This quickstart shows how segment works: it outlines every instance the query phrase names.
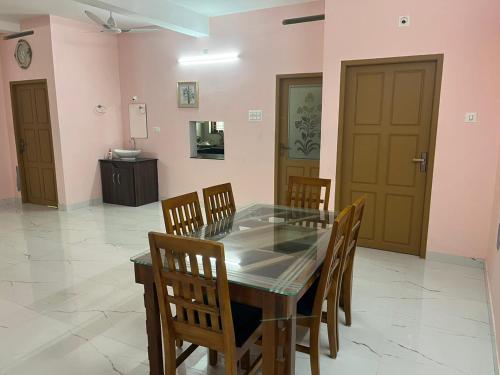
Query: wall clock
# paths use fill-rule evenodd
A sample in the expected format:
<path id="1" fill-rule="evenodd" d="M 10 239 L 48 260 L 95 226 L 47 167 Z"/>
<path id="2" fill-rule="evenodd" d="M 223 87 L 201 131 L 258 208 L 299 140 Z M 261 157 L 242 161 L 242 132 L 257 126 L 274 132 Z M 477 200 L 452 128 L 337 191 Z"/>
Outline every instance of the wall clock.
<path id="1" fill-rule="evenodd" d="M 32 50 L 30 45 L 26 40 L 22 39 L 18 41 L 18 42 L 15 49 L 15 53 L 14 55 L 19 66 L 23 69 L 28 69 L 31 63 L 32 59 Z"/>

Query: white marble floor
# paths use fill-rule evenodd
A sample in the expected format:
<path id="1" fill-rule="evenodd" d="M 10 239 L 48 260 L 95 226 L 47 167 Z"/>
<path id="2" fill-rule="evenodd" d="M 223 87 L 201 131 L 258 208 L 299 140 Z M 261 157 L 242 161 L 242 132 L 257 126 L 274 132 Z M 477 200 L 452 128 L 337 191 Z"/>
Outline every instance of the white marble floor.
<path id="1" fill-rule="evenodd" d="M 18 375 L 47 374 L 148 375 L 147 348 L 141 286 L 135 285 L 129 257 L 147 249 L 146 233 L 150 230 L 163 230 L 160 206 L 154 204 L 139 208 L 100 206 L 65 212 L 26 205 L 21 209 L 15 206 L 0 207 L 0 374 Z M 341 327 L 341 349 L 336 361 L 327 356 L 327 336 L 324 330 L 321 340 L 324 354 L 321 359 L 322 374 L 404 375 L 431 374 L 448 375 L 491 375 L 495 373 L 484 274 L 481 268 L 420 259 L 415 257 L 360 248 L 356 258 L 353 327 Z M 198 349 L 180 370 L 181 374 L 223 374 L 223 367 L 209 368 L 205 350 Z M 298 353 L 296 361 L 296 374 L 310 374 L 308 356 Z M 302 331 L 298 331 L 303 340 L 308 340 Z"/>

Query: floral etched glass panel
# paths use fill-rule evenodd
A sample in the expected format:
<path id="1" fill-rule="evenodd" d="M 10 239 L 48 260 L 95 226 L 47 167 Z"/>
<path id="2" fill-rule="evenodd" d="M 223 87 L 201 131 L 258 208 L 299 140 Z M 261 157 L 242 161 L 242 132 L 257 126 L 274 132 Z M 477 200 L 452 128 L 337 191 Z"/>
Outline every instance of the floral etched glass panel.
<path id="1" fill-rule="evenodd" d="M 322 85 L 290 85 L 289 90 L 288 137 L 288 159 L 298 159 L 319 160 L 320 156 L 321 122 Z"/>

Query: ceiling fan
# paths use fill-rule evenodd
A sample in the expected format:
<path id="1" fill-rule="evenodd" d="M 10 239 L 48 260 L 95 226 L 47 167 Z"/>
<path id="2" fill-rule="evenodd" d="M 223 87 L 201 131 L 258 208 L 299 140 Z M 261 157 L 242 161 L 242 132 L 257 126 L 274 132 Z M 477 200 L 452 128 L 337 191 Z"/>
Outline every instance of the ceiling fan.
<path id="1" fill-rule="evenodd" d="M 129 28 L 119 28 L 111 12 L 109 18 L 105 21 L 101 20 L 98 16 L 91 12 L 86 10 L 85 13 L 91 20 L 97 24 L 102 27 L 101 32 L 114 33 L 114 34 L 127 33 L 135 33 L 155 31 L 159 31 L 160 28 L 153 26 L 149 26 Z"/>

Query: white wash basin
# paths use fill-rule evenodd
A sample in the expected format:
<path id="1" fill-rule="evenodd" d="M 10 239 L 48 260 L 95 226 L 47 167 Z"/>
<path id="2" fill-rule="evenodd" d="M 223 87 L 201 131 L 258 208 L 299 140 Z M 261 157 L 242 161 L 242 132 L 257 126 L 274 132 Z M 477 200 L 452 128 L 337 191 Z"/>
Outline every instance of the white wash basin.
<path id="1" fill-rule="evenodd" d="M 134 160 L 139 156 L 142 151 L 143 150 L 130 150 L 118 149 L 114 149 L 113 151 L 116 156 L 123 160 Z"/>

